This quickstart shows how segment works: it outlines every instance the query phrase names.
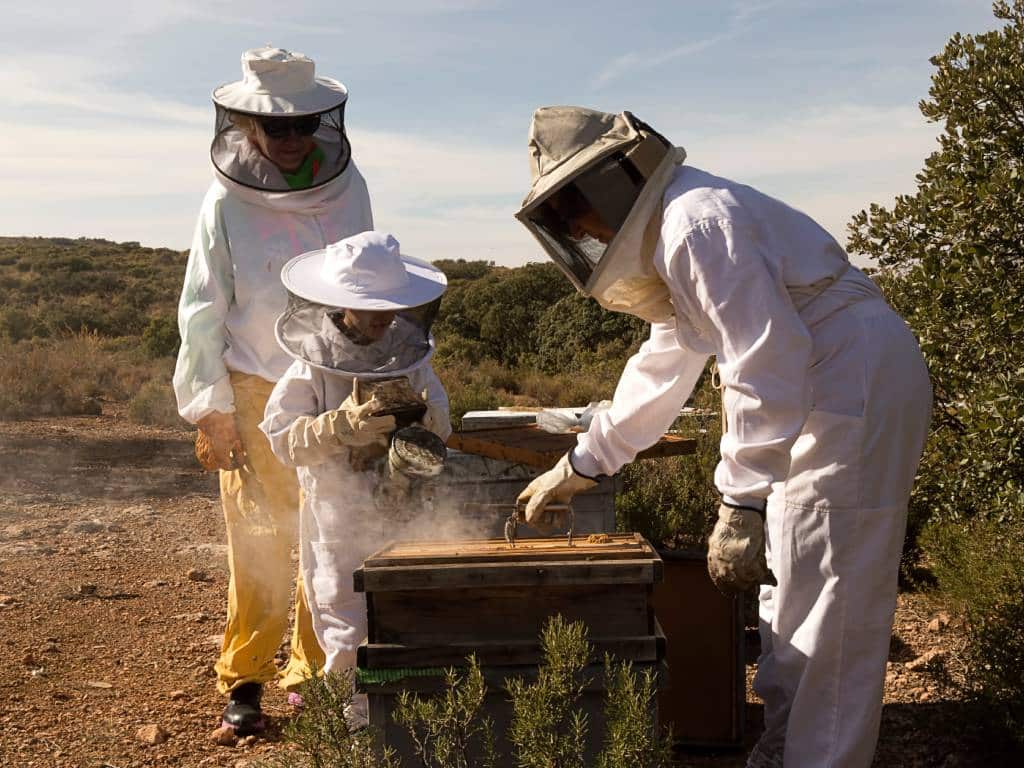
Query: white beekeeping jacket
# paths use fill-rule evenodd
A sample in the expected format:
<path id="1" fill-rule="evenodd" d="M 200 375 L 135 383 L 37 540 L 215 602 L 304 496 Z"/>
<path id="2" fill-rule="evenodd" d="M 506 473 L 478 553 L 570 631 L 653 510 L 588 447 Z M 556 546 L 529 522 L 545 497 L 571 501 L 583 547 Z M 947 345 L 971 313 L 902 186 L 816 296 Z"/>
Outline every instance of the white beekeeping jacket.
<path id="1" fill-rule="evenodd" d="M 790 449 L 802 429 L 812 405 L 807 373 L 812 357 L 813 329 L 816 323 L 849 303 L 881 296 L 872 282 L 851 264 L 840 245 L 808 216 L 751 188 L 683 165 L 665 192 L 662 229 L 654 264 L 669 288 L 676 316 L 669 322 L 652 324 L 650 338 L 626 364 L 610 409 L 595 416 L 588 433 L 580 435 L 572 464 L 585 475 L 612 474 L 657 440 L 676 418 L 711 354 L 716 354 L 725 392 L 728 425 L 714 479 L 720 492 L 740 503 L 756 503 L 770 495 L 772 482 L 784 480 L 789 472 Z"/>
<path id="2" fill-rule="evenodd" d="M 373 228 L 371 208 L 366 182 L 352 161 L 339 177 L 321 187 L 285 193 L 272 193 L 245 187 L 218 173 L 203 202 L 186 271 L 178 315 L 181 344 L 173 380 L 180 415 L 192 423 L 213 411 L 234 412 L 233 394 L 228 377 L 229 370 L 251 374 L 276 382 L 293 361 L 275 340 L 274 323 L 287 306 L 287 293 L 280 279 L 280 270 L 290 258 Z"/>

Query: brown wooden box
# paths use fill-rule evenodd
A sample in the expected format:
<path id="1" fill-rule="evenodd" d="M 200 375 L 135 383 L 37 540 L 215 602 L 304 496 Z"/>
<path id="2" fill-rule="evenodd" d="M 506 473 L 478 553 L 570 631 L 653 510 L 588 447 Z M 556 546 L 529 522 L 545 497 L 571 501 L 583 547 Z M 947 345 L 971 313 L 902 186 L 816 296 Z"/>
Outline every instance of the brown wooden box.
<path id="1" fill-rule="evenodd" d="M 706 557 L 702 552 L 660 550 L 664 565 L 664 580 L 654 587 L 653 603 L 661 626 L 667 638 L 667 660 L 672 676 L 672 686 L 659 692 L 659 713 L 663 724 L 671 724 L 676 743 L 684 746 L 715 747 L 739 747 L 743 740 L 745 693 L 744 626 L 741 596 L 729 598 L 719 592 L 707 574 Z"/>
<path id="2" fill-rule="evenodd" d="M 650 544 L 636 534 L 613 534 L 606 543 L 590 543 L 583 536 L 570 548 L 564 538 L 519 540 L 513 549 L 503 539 L 453 542 L 420 542 L 392 545 L 367 558 L 354 575 L 355 590 L 367 593 L 368 637 L 360 651 L 359 666 L 368 668 L 462 664 L 468 649 L 475 649 L 484 664 L 525 663 L 517 660 L 536 659 L 540 632 L 548 618 L 555 615 L 586 622 L 592 644 L 629 654 L 620 657 L 653 662 L 662 655 L 651 599 L 653 585 L 662 579 L 662 561 Z"/>

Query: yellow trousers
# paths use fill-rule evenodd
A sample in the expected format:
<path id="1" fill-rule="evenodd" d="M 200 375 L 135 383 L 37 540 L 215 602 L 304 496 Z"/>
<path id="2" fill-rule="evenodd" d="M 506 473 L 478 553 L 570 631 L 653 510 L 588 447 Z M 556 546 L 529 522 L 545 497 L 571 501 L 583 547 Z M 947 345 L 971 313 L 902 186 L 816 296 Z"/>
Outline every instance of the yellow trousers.
<path id="1" fill-rule="evenodd" d="M 299 490 L 294 469 L 282 465 L 272 453 L 265 435 L 257 428 L 274 384 L 256 376 L 232 372 L 230 376 L 235 398 L 237 427 L 247 456 L 246 466 L 236 471 L 220 471 L 220 487 L 227 532 L 229 569 L 227 621 L 220 657 L 216 665 L 219 692 L 225 693 L 246 682 L 266 683 L 279 675 L 274 657 L 288 625 L 291 586 L 296 567 L 290 556 L 298 538 Z M 279 686 L 290 691 L 311 675 L 311 666 L 322 669 L 326 657 L 316 641 L 300 569 L 295 588 L 295 620 L 291 641 L 291 657 L 280 675 Z"/>

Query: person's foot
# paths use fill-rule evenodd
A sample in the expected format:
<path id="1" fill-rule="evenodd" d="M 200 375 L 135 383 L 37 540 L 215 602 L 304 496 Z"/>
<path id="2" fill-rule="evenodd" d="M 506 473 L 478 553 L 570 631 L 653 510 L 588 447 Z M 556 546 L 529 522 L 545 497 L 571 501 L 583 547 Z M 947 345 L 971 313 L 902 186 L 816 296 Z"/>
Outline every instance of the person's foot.
<path id="1" fill-rule="evenodd" d="M 262 684 L 251 682 L 238 686 L 229 693 L 229 702 L 222 715 L 222 725 L 233 728 L 237 734 L 242 736 L 263 730 L 265 724 L 260 705 L 262 693 Z"/>

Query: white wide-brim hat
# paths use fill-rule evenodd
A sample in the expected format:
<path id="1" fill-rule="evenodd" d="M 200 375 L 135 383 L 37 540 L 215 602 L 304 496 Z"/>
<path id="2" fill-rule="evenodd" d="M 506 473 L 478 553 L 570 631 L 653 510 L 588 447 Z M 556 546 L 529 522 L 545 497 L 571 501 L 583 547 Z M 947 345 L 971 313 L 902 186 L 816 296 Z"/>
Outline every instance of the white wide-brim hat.
<path id="1" fill-rule="evenodd" d="M 281 272 L 282 282 L 290 292 L 308 301 L 333 307 L 362 310 L 397 311 L 427 304 L 440 297 L 447 288 L 447 279 L 442 271 L 427 262 L 401 254 L 398 241 L 391 235 L 375 231 L 368 231 L 344 239 L 323 249 L 304 253 L 287 262 Z"/>
<path id="2" fill-rule="evenodd" d="M 299 115 L 320 113 L 334 109 L 345 103 L 348 96 L 347 88 L 340 82 L 331 78 L 315 77 L 315 63 L 303 54 L 272 47 L 246 50 L 241 57 L 243 80 L 219 86 L 212 93 L 213 101 L 221 107 L 237 112 L 272 115 Z"/>

